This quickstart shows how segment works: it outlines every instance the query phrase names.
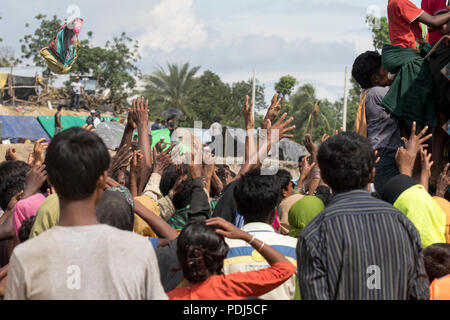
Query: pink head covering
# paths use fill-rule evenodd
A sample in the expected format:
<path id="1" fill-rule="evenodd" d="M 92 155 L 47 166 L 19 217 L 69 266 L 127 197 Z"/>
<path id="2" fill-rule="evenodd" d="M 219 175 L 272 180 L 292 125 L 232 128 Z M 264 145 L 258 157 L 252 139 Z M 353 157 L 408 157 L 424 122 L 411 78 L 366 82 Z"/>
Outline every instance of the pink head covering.
<path id="1" fill-rule="evenodd" d="M 18 235 L 18 232 L 21 226 L 23 221 L 31 217 L 36 215 L 38 209 L 44 201 L 46 199 L 42 194 L 38 193 L 34 195 L 22 200 L 18 201 L 14 207 L 13 212 L 13 225 L 16 235 Z"/>

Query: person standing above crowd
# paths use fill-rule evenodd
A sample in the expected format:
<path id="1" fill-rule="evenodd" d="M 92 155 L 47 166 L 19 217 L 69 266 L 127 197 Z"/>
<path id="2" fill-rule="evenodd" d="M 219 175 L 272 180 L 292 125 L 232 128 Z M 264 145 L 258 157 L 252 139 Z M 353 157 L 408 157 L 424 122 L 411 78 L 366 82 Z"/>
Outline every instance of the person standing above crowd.
<path id="1" fill-rule="evenodd" d="M 71 86 L 72 100 L 72 108 L 70 109 L 74 109 L 79 112 L 81 97 L 83 90 L 83 85 L 80 81 L 80 77 L 78 76 L 76 76 L 74 82 L 73 82 L 69 85 Z"/>
<path id="2" fill-rule="evenodd" d="M 55 124 L 54 135 L 58 134 L 63 128 L 61 120 L 61 112 L 63 107 L 61 104 L 59 107 L 58 105 L 57 111 L 54 116 L 55 120 Z"/>

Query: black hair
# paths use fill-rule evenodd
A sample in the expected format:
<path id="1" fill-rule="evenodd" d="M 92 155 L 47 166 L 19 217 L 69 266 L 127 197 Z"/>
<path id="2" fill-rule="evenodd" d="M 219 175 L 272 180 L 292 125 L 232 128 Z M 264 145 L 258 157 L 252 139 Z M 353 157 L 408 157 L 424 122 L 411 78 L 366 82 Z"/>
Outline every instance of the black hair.
<path id="1" fill-rule="evenodd" d="M 317 187 L 317 188 L 314 195 L 318 198 L 323 202 L 325 206 L 327 206 L 332 197 L 332 193 L 330 188 L 327 186 L 321 185 Z"/>
<path id="2" fill-rule="evenodd" d="M 281 190 L 287 190 L 289 185 L 290 182 L 291 184 L 292 176 L 287 170 L 281 169 L 277 172 L 276 176 L 278 180 Z"/>
<path id="3" fill-rule="evenodd" d="M 125 185 L 128 189 L 130 185 L 130 174 L 129 170 L 124 170 L 125 178 Z M 111 178 L 118 182 L 119 174 L 121 170 L 118 170 L 114 172 Z"/>
<path id="4" fill-rule="evenodd" d="M 183 182 L 183 187 L 181 191 L 176 192 L 173 196 L 173 200 L 172 202 L 176 210 L 187 208 L 186 207 L 191 204 L 192 197 L 193 179 L 189 177 L 186 181 Z"/>
<path id="5" fill-rule="evenodd" d="M 305 159 L 306 155 L 301 155 L 298 160 L 298 163 L 301 163 L 303 159 L 304 157 Z"/>
<path id="6" fill-rule="evenodd" d="M 338 193 L 365 188 L 369 182 L 369 178 L 375 163 L 375 157 L 370 141 L 354 132 L 342 132 L 337 135 L 330 138 L 321 145 L 319 149 L 317 158 L 319 166 L 321 170 L 321 175 L 326 184 L 330 186 L 334 193 Z"/>
<path id="7" fill-rule="evenodd" d="M 24 190 L 25 184 L 25 177 L 23 176 L 13 176 L 3 182 L 0 186 L 0 206 L 3 211 L 6 211 L 7 208 L 9 203 L 13 196 L 20 192 L 20 191 Z"/>
<path id="8" fill-rule="evenodd" d="M 100 223 L 109 225 L 122 230 L 128 231 L 132 231 L 134 226 L 134 212 L 133 208 L 127 201 L 124 195 L 119 191 L 105 190 L 102 195 L 96 207 L 96 218 Z"/>
<path id="9" fill-rule="evenodd" d="M 281 193 L 280 186 L 275 175 L 262 175 L 260 169 L 254 169 L 246 174 L 238 180 L 233 192 L 239 214 L 242 215 L 247 223 L 254 222 L 267 222 L 269 216 L 274 210 L 280 201 Z"/>
<path id="10" fill-rule="evenodd" d="M 95 190 L 97 181 L 102 174 L 108 169 L 110 161 L 110 156 L 104 143 L 99 136 L 82 128 L 76 127 L 64 131 L 54 137 L 51 142 L 47 150 L 45 161 L 47 171 L 49 179 L 59 197 L 66 200 L 81 200 L 90 197 Z"/>
<path id="11" fill-rule="evenodd" d="M 424 258 L 424 263 L 425 267 L 430 283 L 436 278 L 440 278 L 450 273 L 450 244 L 444 243 L 437 243 L 427 247 L 423 250 Z"/>
<path id="12" fill-rule="evenodd" d="M 18 235 L 20 242 L 21 243 L 22 243 L 28 240 L 31 232 L 31 230 L 35 222 L 36 216 L 31 216 L 23 221 L 21 226 L 18 231 Z"/>
<path id="13" fill-rule="evenodd" d="M 372 76 L 375 74 L 379 74 L 382 63 L 381 55 L 376 51 L 366 51 L 366 52 L 358 56 L 354 62 L 352 70 L 352 76 L 356 81 L 363 89 L 367 89 L 373 87 L 372 80 Z"/>
<path id="14" fill-rule="evenodd" d="M 170 167 L 166 169 L 162 175 L 160 183 L 160 189 L 161 193 L 164 197 L 167 196 L 170 191 L 173 187 L 178 177 L 178 175 L 176 171 L 176 165 L 171 165 Z M 189 169 L 187 164 L 183 164 L 183 170 L 184 174 L 188 174 Z"/>
<path id="15" fill-rule="evenodd" d="M 222 183 L 224 188 L 227 184 L 227 182 L 226 182 L 229 172 L 231 173 L 231 171 L 227 165 L 216 165 L 217 169 L 218 169 L 217 174 L 218 177 Z"/>
<path id="16" fill-rule="evenodd" d="M 57 108 L 58 111 L 61 111 L 64 106 L 65 105 L 59 105 Z"/>
<path id="17" fill-rule="evenodd" d="M 11 177 L 20 176 L 21 176 L 25 177 L 30 168 L 28 164 L 22 161 L 16 160 L 10 160 L 8 161 L 4 161 L 0 163 L 0 184 L 6 180 Z"/>
<path id="18" fill-rule="evenodd" d="M 177 242 L 177 255 L 184 275 L 187 280 L 193 283 L 202 282 L 212 275 L 218 275 L 223 274 L 223 262 L 227 255 L 229 248 L 223 237 L 217 234 L 215 227 L 209 227 L 201 222 L 194 222 L 185 226 L 178 237 Z"/>

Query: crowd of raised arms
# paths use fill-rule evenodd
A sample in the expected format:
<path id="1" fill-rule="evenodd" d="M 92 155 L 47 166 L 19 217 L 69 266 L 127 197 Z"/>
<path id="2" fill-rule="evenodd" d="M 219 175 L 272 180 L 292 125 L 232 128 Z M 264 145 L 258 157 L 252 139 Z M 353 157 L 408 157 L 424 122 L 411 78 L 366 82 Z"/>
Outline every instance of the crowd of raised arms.
<path id="1" fill-rule="evenodd" d="M 423 1 L 444 6 L 436 16 L 425 12 L 406 0 L 389 0 L 388 11 L 391 43 L 382 52 L 369 51 L 357 56 L 351 74 L 363 90 L 355 132 L 336 132 L 334 136 L 323 135 L 319 147 L 307 133 L 303 142 L 308 154 L 298 159 L 298 177 L 281 168 L 272 172 L 262 165 L 282 138 L 294 138 L 293 118 L 281 112 L 281 99 L 275 94 L 265 116 L 261 130 L 256 131 L 252 106 L 247 95 L 243 108 L 246 134 L 244 160 L 238 172 L 233 172 L 228 165 L 219 163 L 214 150 L 205 147 L 192 135 L 186 144 L 158 142 L 153 148 L 149 128 L 149 102 L 143 98 L 134 98 L 117 153 L 112 156 L 91 125 L 61 130 L 47 143 L 44 138 L 36 141 L 28 159 L 19 159 L 14 149 L 9 149 L 0 165 L 0 207 L 4 212 L 0 219 L 0 297 L 6 299 L 240 300 L 247 299 L 287 300 L 363 299 L 422 300 L 450 298 L 450 166 L 441 155 L 446 137 L 441 125 L 449 119 L 449 101 L 431 106 L 429 100 L 422 100 L 425 91 L 403 90 L 409 78 L 418 77 L 414 68 L 399 68 L 394 74 L 388 69 L 401 54 L 416 54 L 423 43 L 417 42 L 419 22 L 447 34 L 450 13 L 445 1 Z M 137 148 L 133 148 L 133 133 L 138 130 Z"/>

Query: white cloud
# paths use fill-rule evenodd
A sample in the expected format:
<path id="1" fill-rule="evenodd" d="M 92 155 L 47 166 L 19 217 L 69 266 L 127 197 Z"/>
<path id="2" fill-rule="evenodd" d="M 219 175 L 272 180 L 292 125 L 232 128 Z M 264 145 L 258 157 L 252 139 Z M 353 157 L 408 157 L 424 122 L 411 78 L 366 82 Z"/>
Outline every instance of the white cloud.
<path id="1" fill-rule="evenodd" d="M 154 6 L 152 10 L 139 16 L 138 23 L 144 30 L 144 34 L 138 38 L 142 49 L 149 48 L 155 50 L 161 49 L 165 52 L 171 52 L 177 48 L 192 49 L 197 49 L 203 47 L 206 43 L 208 36 L 203 21 L 197 19 L 194 13 L 192 5 L 192 0 L 163 0 Z"/>

